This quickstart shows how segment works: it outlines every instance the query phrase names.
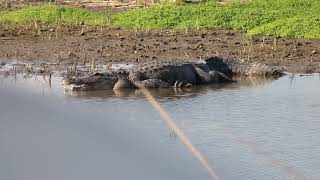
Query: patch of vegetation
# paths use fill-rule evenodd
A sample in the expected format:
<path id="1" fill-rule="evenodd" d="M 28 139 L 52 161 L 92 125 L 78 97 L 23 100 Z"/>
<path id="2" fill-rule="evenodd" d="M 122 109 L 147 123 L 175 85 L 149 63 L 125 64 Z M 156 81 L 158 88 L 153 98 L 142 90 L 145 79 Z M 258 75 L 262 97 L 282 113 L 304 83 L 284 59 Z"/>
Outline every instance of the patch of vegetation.
<path id="1" fill-rule="evenodd" d="M 320 1 L 304 0 L 253 0 L 249 1 L 234 1 L 226 4 L 216 3 L 184 4 L 180 6 L 168 5 L 156 5 L 148 8 L 140 9 L 133 9 L 126 12 L 119 13 L 113 16 L 113 24 L 117 26 L 132 28 L 199 28 L 222 27 L 239 28 L 244 30 L 250 35 L 254 35 L 258 34 L 265 35 L 270 35 L 311 38 L 320 37 Z"/>
<path id="2" fill-rule="evenodd" d="M 0 13 L 0 21 L 20 23 L 26 23 L 36 21 L 46 23 L 51 23 L 59 21 L 59 22 L 66 23 L 78 24 L 78 23 L 82 22 L 89 25 L 101 25 L 106 24 L 110 21 L 110 17 L 106 16 L 106 15 L 101 13 L 78 8 L 74 7 L 58 5 L 50 4 L 45 4 L 38 6 L 33 6 L 15 10 Z"/>
<path id="3" fill-rule="evenodd" d="M 88 25 L 111 26 L 130 28 L 178 28 L 182 29 L 193 28 L 210 28 L 217 27 L 242 29 L 250 35 L 271 35 L 291 37 L 320 38 L 320 1 L 305 0 L 230 0 L 223 3 L 215 1 L 193 4 L 195 3 L 184 3 L 181 5 L 176 5 L 164 3 L 145 8 L 132 9 L 114 14 L 110 14 L 110 12 L 103 12 L 91 11 L 74 7 L 50 4 L 46 4 L 38 6 L 28 7 L 11 11 L 0 12 L 0 22 L 5 22 L 26 23 L 36 21 L 46 23 L 60 22 L 70 24 L 84 23 Z"/>

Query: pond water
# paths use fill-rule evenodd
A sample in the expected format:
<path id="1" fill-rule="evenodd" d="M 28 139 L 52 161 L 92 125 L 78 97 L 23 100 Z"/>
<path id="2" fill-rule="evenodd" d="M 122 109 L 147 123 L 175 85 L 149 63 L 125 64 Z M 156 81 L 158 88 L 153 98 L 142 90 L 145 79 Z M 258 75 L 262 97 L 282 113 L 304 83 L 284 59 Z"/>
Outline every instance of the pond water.
<path id="1" fill-rule="evenodd" d="M 41 76 L 24 79 L 22 75 L 12 76 L 0 76 L 0 180 L 77 180 L 100 179 L 146 179 L 189 180 L 212 179 L 198 161 L 180 140 L 173 133 L 157 112 L 138 90 L 116 92 L 112 91 L 80 92 L 65 92 L 59 83 L 60 77 L 53 77 L 50 84 L 47 78 Z M 257 179 L 261 180 L 320 179 L 320 77 L 316 74 L 311 76 L 286 76 L 276 80 L 264 79 L 246 79 L 234 84 L 214 86 L 201 86 L 196 88 L 176 90 L 172 89 L 151 91 L 161 105 L 201 152 L 220 179 L 235 180 Z"/>

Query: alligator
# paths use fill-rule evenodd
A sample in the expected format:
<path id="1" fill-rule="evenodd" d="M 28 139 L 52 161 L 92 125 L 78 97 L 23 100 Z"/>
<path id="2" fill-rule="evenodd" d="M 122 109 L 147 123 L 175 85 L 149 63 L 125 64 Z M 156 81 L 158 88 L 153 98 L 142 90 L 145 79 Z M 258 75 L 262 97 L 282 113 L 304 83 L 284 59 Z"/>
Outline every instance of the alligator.
<path id="1" fill-rule="evenodd" d="M 121 70 L 109 71 L 105 73 L 96 73 L 90 76 L 77 78 L 71 77 L 62 78 L 62 84 L 66 86 L 71 86 L 73 90 L 92 90 L 113 89 L 136 88 L 163 88 L 176 87 L 174 88 L 187 87 L 192 85 L 201 84 L 218 83 L 235 82 L 232 78 L 236 74 L 245 75 L 280 76 L 284 73 L 282 69 L 272 67 L 259 63 L 242 63 L 236 60 L 227 60 L 217 57 L 213 57 L 199 62 L 165 61 L 152 61 L 145 63 L 139 64 L 127 70 Z"/>

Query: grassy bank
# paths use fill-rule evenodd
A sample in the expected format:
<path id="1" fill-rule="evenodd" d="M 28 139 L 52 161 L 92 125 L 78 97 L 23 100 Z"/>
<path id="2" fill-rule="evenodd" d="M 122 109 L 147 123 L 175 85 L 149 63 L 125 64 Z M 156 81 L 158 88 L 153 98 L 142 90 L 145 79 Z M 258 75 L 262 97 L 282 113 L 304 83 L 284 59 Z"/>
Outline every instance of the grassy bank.
<path id="1" fill-rule="evenodd" d="M 211 2 L 212 3 L 190 4 L 184 4 L 180 6 L 170 5 L 156 5 L 148 8 L 132 9 L 128 11 L 110 15 L 106 13 L 94 12 L 77 8 L 71 7 L 52 5 L 46 5 L 21 9 L 8 12 L 0 13 L 0 21 L 19 22 L 25 22 L 36 21 L 49 22 L 59 21 L 69 23 L 85 22 L 87 24 L 94 25 L 113 26 L 129 28 L 200 28 L 220 27 L 237 28 L 244 30 L 250 35 L 254 35 L 258 34 L 265 35 L 271 35 L 291 37 L 320 38 L 320 1 L 306 0 L 250 0 L 243 2 L 236 1 L 233 3 L 222 4 Z"/>
<path id="2" fill-rule="evenodd" d="M 320 37 L 320 1 L 304 0 L 252 0 L 244 3 L 232 3 L 224 5 L 215 3 L 198 4 L 178 6 L 161 5 L 139 10 L 131 10 L 127 12 L 118 14 L 113 17 L 115 25 L 127 27 L 141 27 L 158 28 L 162 27 L 171 28 L 193 28 L 216 27 L 225 27 L 240 28 L 246 30 L 250 35 L 257 34 L 269 34 L 281 36 L 304 37 L 310 38 L 315 37 Z"/>
<path id="3" fill-rule="evenodd" d="M 28 7 L 11 11 L 0 12 L 0 21 L 4 22 L 15 23 L 27 23 L 36 21 L 46 23 L 54 23 L 58 22 L 70 24 L 78 24 L 83 22 L 88 25 L 106 25 L 110 24 L 110 16 L 108 16 L 102 12 L 95 12 L 82 9 L 74 7 L 58 5 L 50 4 L 44 4 L 44 5 Z"/>

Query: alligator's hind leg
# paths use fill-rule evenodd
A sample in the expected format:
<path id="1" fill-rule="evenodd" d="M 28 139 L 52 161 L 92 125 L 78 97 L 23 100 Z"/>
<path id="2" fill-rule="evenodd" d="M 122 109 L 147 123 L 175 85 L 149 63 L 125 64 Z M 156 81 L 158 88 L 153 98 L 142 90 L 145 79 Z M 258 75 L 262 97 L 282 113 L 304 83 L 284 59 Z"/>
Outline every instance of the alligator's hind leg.
<path id="1" fill-rule="evenodd" d="M 213 70 L 208 73 L 210 74 L 212 78 L 212 82 L 210 83 L 216 83 L 231 82 L 236 82 L 226 75 L 218 71 L 215 71 Z"/>
<path id="2" fill-rule="evenodd" d="M 218 71 L 214 71 L 214 70 L 208 72 L 200 68 L 196 67 L 195 68 L 195 69 L 198 75 L 198 77 L 200 81 L 199 83 L 204 83 L 202 84 L 211 83 L 216 83 L 229 82 L 233 82 L 233 80 L 229 77 L 222 73 Z"/>
<path id="3" fill-rule="evenodd" d="M 116 83 L 113 88 L 114 90 L 125 89 L 135 88 L 135 87 L 129 80 L 125 79 L 119 79 Z"/>
<path id="4" fill-rule="evenodd" d="M 162 79 L 146 79 L 148 80 L 138 81 L 140 82 L 135 82 L 135 85 L 140 88 L 169 88 L 170 86 L 170 84 L 166 82 L 161 80 Z"/>

